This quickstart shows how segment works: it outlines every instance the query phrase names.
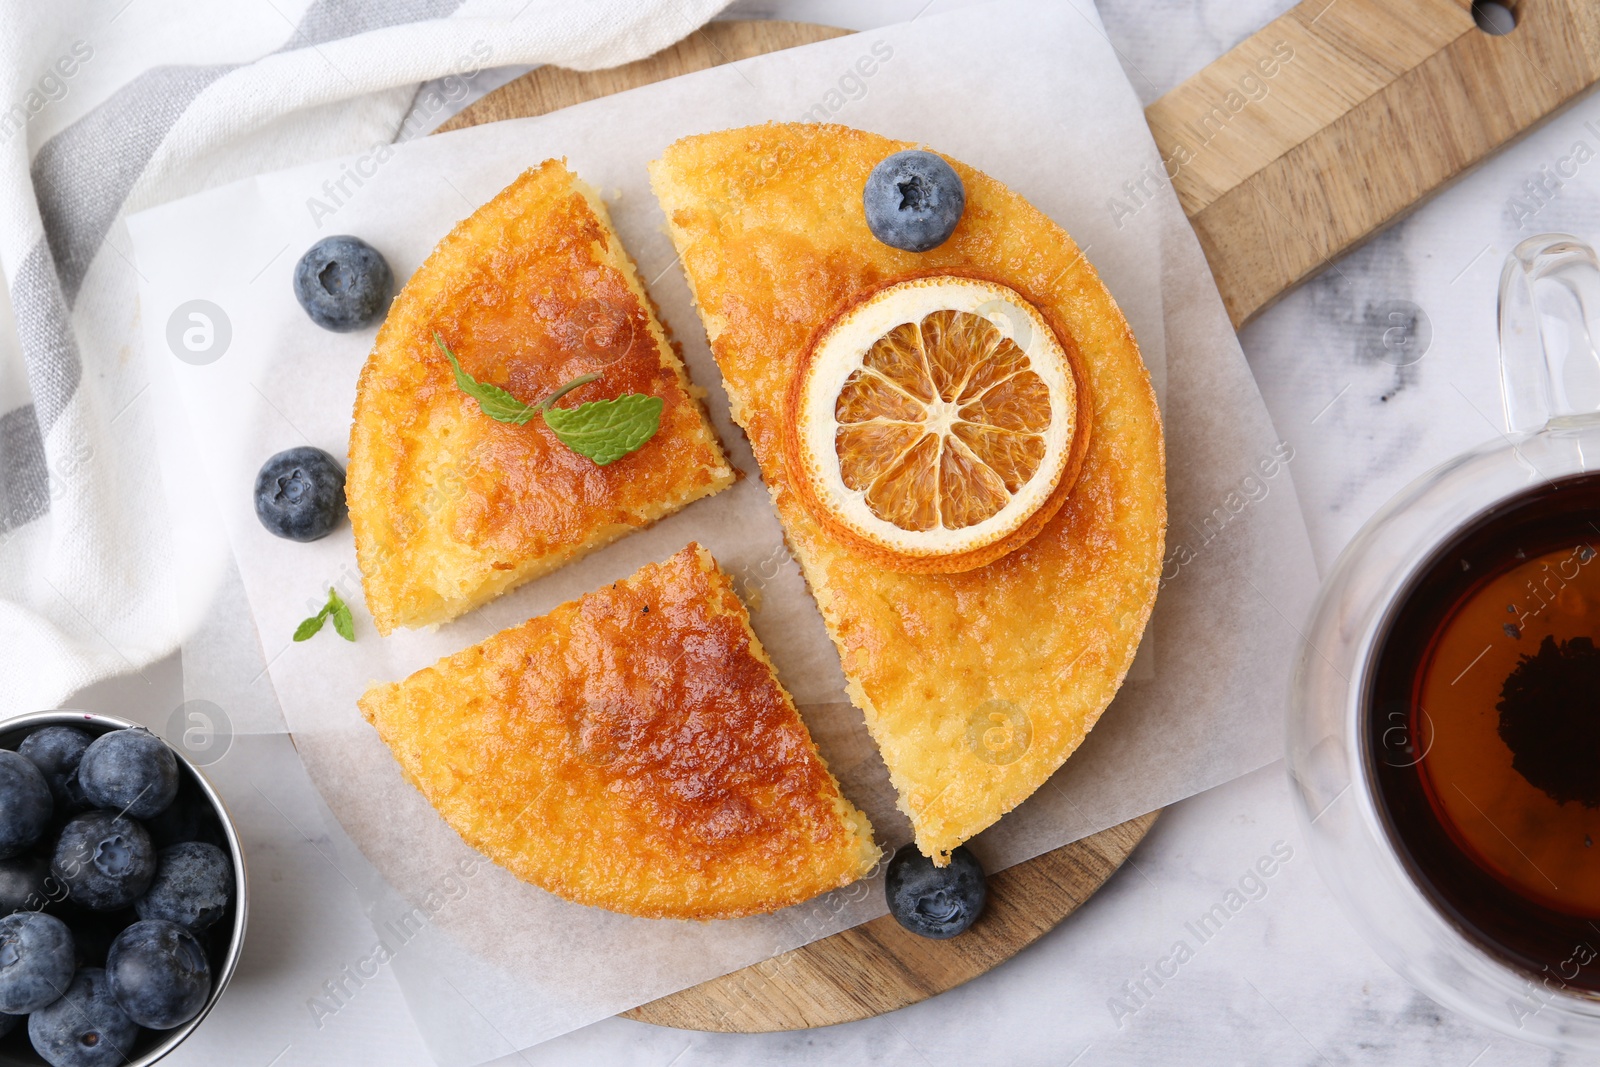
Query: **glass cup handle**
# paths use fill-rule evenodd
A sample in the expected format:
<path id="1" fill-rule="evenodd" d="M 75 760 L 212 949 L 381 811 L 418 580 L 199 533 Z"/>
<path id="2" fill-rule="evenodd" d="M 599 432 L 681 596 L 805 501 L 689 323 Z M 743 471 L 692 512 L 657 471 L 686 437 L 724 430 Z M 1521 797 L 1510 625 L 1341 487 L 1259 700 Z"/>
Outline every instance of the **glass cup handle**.
<path id="1" fill-rule="evenodd" d="M 1524 239 L 1508 256 L 1502 273 L 1498 309 L 1502 397 L 1507 425 L 1511 432 L 1533 431 L 1549 423 L 1584 421 L 1600 416 L 1600 261 L 1591 245 L 1570 234 L 1550 233 Z"/>

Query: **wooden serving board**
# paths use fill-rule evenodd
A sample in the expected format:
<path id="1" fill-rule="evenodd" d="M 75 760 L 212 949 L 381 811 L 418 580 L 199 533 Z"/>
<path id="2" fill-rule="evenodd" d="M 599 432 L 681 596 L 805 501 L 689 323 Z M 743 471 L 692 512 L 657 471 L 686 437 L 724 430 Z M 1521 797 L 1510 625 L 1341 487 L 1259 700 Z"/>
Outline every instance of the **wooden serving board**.
<path id="1" fill-rule="evenodd" d="M 1146 116 L 1182 207 L 1193 225 L 1235 326 L 1415 206 L 1600 80 L 1600 0 L 1510 0 L 1518 25 L 1501 37 L 1477 29 L 1467 0 L 1305 0 L 1146 109 Z"/>
<path id="2" fill-rule="evenodd" d="M 1113 874 L 1145 835 L 1159 813 L 1151 813 L 1002 871 L 989 878 L 987 906 L 978 923 L 959 938 L 937 943 L 906 932 L 890 915 L 627 1011 L 628 1018 L 688 1029 L 736 1032 L 758 1032 L 804 1028 L 856 1020 L 907 1006 L 978 976 L 1035 941 L 1083 903 Z M 533 116 L 670 77 L 777 50 L 845 35 L 846 30 L 773 20 L 713 23 L 655 56 L 619 68 L 583 73 L 543 67 L 490 93 L 441 126 L 439 132 L 513 118 Z"/>
<path id="3" fill-rule="evenodd" d="M 1600 80 L 1600 0 L 1519 0 L 1515 31 L 1495 37 L 1476 28 L 1468 0 L 1306 0 L 1147 108 L 1145 114 L 1166 167 L 1145 179 L 1144 197 L 1169 181 L 1195 229 L 1233 323 L 1239 324 Z M 1121 865 L 1157 819 L 1153 812 L 993 875 L 987 912 L 967 934 L 936 943 L 908 934 L 887 916 L 631 1010 L 626 1017 L 681 1028 L 741 1032 L 793 1029 L 851 1021 L 904 1007 L 974 978 L 1032 943 L 1088 899 Z M 539 114 L 689 72 L 842 35 L 848 31 L 797 22 L 715 22 L 652 57 L 619 68 L 585 73 L 542 67 L 486 96 L 443 125 L 441 131 Z"/>

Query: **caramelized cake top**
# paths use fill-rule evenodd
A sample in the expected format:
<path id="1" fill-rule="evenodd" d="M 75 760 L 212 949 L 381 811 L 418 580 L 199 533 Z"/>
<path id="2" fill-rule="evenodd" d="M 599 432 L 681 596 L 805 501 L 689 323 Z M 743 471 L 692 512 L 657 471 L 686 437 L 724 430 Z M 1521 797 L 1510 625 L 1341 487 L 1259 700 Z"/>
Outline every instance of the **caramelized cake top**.
<path id="1" fill-rule="evenodd" d="M 1138 347 L 1116 303 L 1073 240 L 1055 223 L 997 180 L 950 159 L 965 187 L 966 211 L 947 242 L 922 254 L 898 250 L 876 241 L 865 222 L 861 194 L 871 168 L 891 153 L 916 146 L 838 125 L 769 124 L 682 138 L 651 166 L 652 179 L 724 379 L 734 417 L 747 432 L 786 532 L 840 652 L 852 698 L 862 709 L 924 852 L 937 860 L 1027 798 L 1078 747 L 1123 682 L 1154 604 L 1162 562 L 1166 515 L 1164 447 L 1159 410 Z M 1050 323 L 1072 360 L 1088 421 L 1088 447 L 1071 494 L 1031 540 L 993 562 L 961 573 L 921 574 L 891 571 L 829 536 L 803 504 L 785 464 L 783 411 L 792 380 L 816 337 L 840 311 L 885 285 L 933 273 L 985 278 L 1021 293 Z"/>
<path id="2" fill-rule="evenodd" d="M 723 918 L 775 910 L 856 880 L 870 871 L 879 855 L 867 819 L 842 796 L 752 630 L 744 607 L 709 553 L 694 543 L 676 555 L 426 668 L 397 684 L 374 687 L 361 701 L 362 711 L 392 749 L 404 772 L 462 838 L 523 879 L 570 900 L 644 917 Z"/>
<path id="3" fill-rule="evenodd" d="M 528 171 L 450 232 L 396 297 L 360 378 L 351 439 L 347 494 L 368 605 L 380 633 L 442 622 L 733 482 L 734 475 L 599 199 L 556 159 Z M 533 405 L 576 376 L 599 372 L 603 377 L 568 394 L 561 407 L 638 392 L 664 399 L 659 429 L 640 449 L 604 467 L 562 445 L 540 417 L 518 426 L 493 420 L 456 386 L 451 365 L 433 342 L 437 331 L 470 375 Z"/>

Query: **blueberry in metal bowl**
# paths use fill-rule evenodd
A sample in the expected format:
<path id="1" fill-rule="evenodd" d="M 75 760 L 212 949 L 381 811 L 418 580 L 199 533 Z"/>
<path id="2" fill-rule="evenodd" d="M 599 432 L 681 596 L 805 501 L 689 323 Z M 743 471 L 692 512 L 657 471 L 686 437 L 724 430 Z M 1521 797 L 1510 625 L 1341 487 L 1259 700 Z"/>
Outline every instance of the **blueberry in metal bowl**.
<path id="1" fill-rule="evenodd" d="M 178 795 L 167 809 L 158 815 L 142 821 L 158 851 L 183 842 L 204 842 L 214 845 L 226 853 L 228 849 L 227 838 L 214 807 L 189 775 L 181 777 Z"/>
<path id="2" fill-rule="evenodd" d="M 109 732 L 94 740 L 83 753 L 77 772 L 79 786 L 85 799 L 95 807 L 114 810 L 137 819 L 146 819 L 159 814 L 169 806 L 177 794 L 179 781 L 176 757 L 166 742 L 142 728 Z"/>
<path id="3" fill-rule="evenodd" d="M 37 766 L 46 779 L 59 814 L 82 809 L 90 805 L 83 798 L 77 779 L 77 769 L 84 753 L 93 740 L 92 736 L 81 729 L 65 726 L 51 726 L 32 731 L 16 750 Z"/>
<path id="4" fill-rule="evenodd" d="M 0 857 L 8 858 L 18 856 L 35 845 L 45 833 L 54 809 L 50 788 L 44 776 L 31 761 L 13 751 L 0 751 Z"/>
<path id="5" fill-rule="evenodd" d="M 70 933 L 69 983 L 60 986 L 55 1000 L 25 1016 L 0 1012 L 0 1065 L 47 1062 L 55 1067 L 150 1066 L 187 1039 L 225 992 L 243 947 L 248 902 L 242 848 L 230 817 L 215 790 L 178 747 L 173 749 L 178 779 L 177 798 L 148 822 L 117 810 L 100 809 L 52 817 L 41 840 L 25 855 L 0 863 L 0 889 L 24 904 L 8 921 L 47 932 L 59 920 Z M 170 1030 L 141 1026 L 117 1003 L 107 971 L 112 948 L 133 926 L 145 924 L 138 905 L 148 912 L 166 907 L 206 928 L 156 939 L 171 949 L 144 956 L 138 953 L 119 955 L 119 974 L 136 993 L 141 987 L 135 965 L 141 958 L 169 971 L 172 981 L 144 987 L 145 1021 L 166 1024 L 181 1019 Z M 12 753 L 45 744 L 27 738 L 52 727 L 82 731 L 91 741 L 114 734 L 141 735 L 134 747 L 166 744 L 134 723 L 111 716 L 55 710 L 19 716 L 0 726 L 0 751 Z M 91 909 L 85 901 L 85 872 L 78 871 L 71 884 L 36 860 L 81 855 L 86 841 L 99 846 L 101 865 L 123 873 L 120 890 Z M 198 856 L 180 883 L 152 897 L 154 878 L 125 905 L 115 906 L 137 887 L 138 868 L 160 875 L 161 861 L 152 841 L 159 828 L 161 847 Z M 0 991 L 4 991 L 8 959 L 4 927 L 0 927 Z M 84 818 L 110 835 L 85 834 Z M 102 875 L 89 847 L 89 862 L 77 865 Z"/>
<path id="6" fill-rule="evenodd" d="M 111 944 L 128 927 L 140 918 L 132 907 L 110 911 L 96 911 L 69 906 L 61 910 L 72 931 L 78 967 L 104 967 Z"/>
<path id="7" fill-rule="evenodd" d="M 50 893 L 48 860 L 33 853 L 0 860 L 0 916 L 20 911 L 42 911 L 64 894 L 58 891 L 53 898 Z"/>
<path id="8" fill-rule="evenodd" d="M 53 1067 L 113 1067 L 130 1062 L 136 1052 L 139 1028 L 116 1003 L 103 968 L 81 969 L 60 998 L 28 1016 L 28 1034 L 36 1051 Z"/>
<path id="9" fill-rule="evenodd" d="M 223 917 L 232 898 L 233 874 L 231 862 L 220 848 L 204 842 L 188 841 L 163 849 L 158 853 L 156 877 L 147 891 L 133 906 L 141 919 L 157 919 L 172 922 L 198 933 L 210 928 Z"/>
<path id="10" fill-rule="evenodd" d="M 24 911 L 0 918 L 0 1012 L 17 1015 L 27 1014 L 49 1005 L 60 997 L 69 984 L 76 969 L 73 936 L 62 919 L 44 913 Z"/>
<path id="11" fill-rule="evenodd" d="M 143 826 L 135 820 L 111 810 L 95 810 L 76 816 L 63 828 L 51 861 L 52 875 L 65 885 L 72 903 L 96 911 L 111 911 L 129 906 L 145 893 L 155 876 L 156 866 L 155 851 Z"/>
<path id="12" fill-rule="evenodd" d="M 173 922 L 158 919 L 138 921 L 124 930 L 111 945 L 105 967 L 112 994 L 125 1013 L 139 1025 L 158 1030 L 169 1030 L 193 1019 L 203 1007 L 211 989 L 211 971 L 202 945 L 189 931 Z"/>

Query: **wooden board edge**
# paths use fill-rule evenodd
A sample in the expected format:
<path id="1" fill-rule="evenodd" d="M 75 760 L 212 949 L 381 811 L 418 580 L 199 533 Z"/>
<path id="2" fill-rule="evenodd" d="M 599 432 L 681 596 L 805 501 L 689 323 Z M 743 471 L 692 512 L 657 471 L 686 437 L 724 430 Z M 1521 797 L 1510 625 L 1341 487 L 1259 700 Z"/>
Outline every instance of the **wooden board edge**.
<path id="1" fill-rule="evenodd" d="M 1459 4 L 1426 0 L 1304 0 L 1294 8 L 1145 109 L 1169 181 L 1190 217 L 1231 320 L 1236 328 L 1470 171 L 1506 145 L 1544 122 L 1600 81 L 1600 5 L 1593 0 L 1522 0 L 1513 4 L 1518 25 L 1503 37 L 1480 31 Z M 1240 86 L 1278 41 L 1291 41 L 1297 57 L 1269 84 L 1262 67 L 1254 85 L 1271 90 L 1227 103 L 1220 89 Z M 1431 18 L 1432 30 L 1403 44 L 1381 26 Z M 1380 8 L 1383 13 L 1364 20 L 1361 12 Z M 1204 135 L 1193 132 L 1209 119 L 1211 128 Z"/>
<path id="2" fill-rule="evenodd" d="M 854 31 L 806 23 L 777 20 L 731 20 L 710 22 L 680 41 L 651 56 L 619 67 L 580 73 L 548 65 L 535 70 L 485 95 L 433 131 L 443 132 L 501 120 L 534 116 L 655 82 L 776 51 L 844 36 Z"/>
<path id="3" fill-rule="evenodd" d="M 622 1013 L 627 1018 L 676 1028 L 718 1032 L 760 1033 L 807 1028 L 855 1021 L 905 1007 L 956 987 L 983 974 L 1038 940 L 1081 906 L 1121 867 L 1160 816 L 1159 809 L 1005 869 L 989 878 L 989 898 L 983 916 L 969 931 L 948 941 L 932 941 L 910 933 L 887 915 Z"/>

